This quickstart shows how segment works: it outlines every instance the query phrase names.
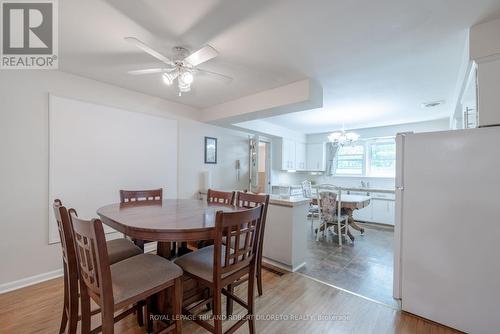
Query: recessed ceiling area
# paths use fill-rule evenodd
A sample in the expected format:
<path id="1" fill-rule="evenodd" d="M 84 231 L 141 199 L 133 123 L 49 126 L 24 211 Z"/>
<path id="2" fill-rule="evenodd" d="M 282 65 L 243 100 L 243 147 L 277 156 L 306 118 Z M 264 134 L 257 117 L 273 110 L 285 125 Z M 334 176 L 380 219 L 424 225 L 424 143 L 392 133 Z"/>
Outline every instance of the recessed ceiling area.
<path id="1" fill-rule="evenodd" d="M 60 69 L 69 72 L 188 105 L 203 109 L 252 94 L 308 78 L 315 80 L 323 87 L 323 108 L 272 117 L 265 120 L 304 133 L 330 131 L 341 127 L 354 128 L 394 124 L 442 118 L 450 115 L 456 104 L 459 74 L 467 49 L 467 32 L 470 26 L 500 14 L 500 0 L 432 0 L 412 1 L 390 0 L 375 1 L 365 0 L 350 1 L 330 0 L 260 0 L 248 1 L 220 0 L 166 1 L 144 0 L 60 0 Z M 173 45 L 195 50 L 208 43 L 219 52 L 219 56 L 203 64 L 203 68 L 233 77 L 233 81 L 228 83 L 201 76 L 195 77 L 191 92 L 178 97 L 176 90 L 164 85 L 160 75 L 130 76 L 127 71 L 159 66 L 158 61 L 123 40 L 125 36 L 137 37 L 169 57 Z M 422 108 L 421 103 L 444 100 L 445 104 L 432 108 Z"/>

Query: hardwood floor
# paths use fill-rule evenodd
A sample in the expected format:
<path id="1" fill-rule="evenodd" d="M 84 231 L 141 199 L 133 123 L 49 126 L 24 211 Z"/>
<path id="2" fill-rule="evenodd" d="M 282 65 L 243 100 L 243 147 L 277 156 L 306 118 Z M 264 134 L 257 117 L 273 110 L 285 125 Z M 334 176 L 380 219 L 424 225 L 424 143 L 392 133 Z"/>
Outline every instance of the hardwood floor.
<path id="1" fill-rule="evenodd" d="M 416 334 L 433 333 L 445 334 L 458 332 L 422 319 L 367 300 L 310 279 L 298 274 L 286 274 L 281 277 L 263 270 L 264 296 L 256 298 L 257 333 L 388 333 Z M 62 304 L 62 279 L 55 279 L 15 291 L 0 295 L 0 333 L 58 333 Z M 129 316 L 115 325 L 115 333 L 145 333 L 144 329 L 137 327 L 135 317 Z M 183 329 L 183 333 L 206 333 L 205 330 L 186 320 Z M 236 333 L 247 333 L 249 326 L 245 325 Z M 235 303 L 235 314 L 242 314 L 242 310 Z M 273 317 L 282 317 L 286 320 L 269 320 Z M 240 292 L 246 291 L 243 285 L 239 287 Z M 230 324 L 227 320 L 223 328 L 228 328 Z M 95 316 L 95 324 L 99 322 L 99 316 Z M 324 315 L 322 320 L 313 319 Z"/>

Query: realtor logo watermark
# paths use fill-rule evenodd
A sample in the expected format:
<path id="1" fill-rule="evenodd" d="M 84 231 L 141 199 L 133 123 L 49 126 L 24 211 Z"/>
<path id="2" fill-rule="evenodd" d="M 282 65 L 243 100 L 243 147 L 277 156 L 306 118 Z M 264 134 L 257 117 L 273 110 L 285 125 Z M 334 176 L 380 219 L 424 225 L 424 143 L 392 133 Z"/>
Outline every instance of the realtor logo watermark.
<path id="1" fill-rule="evenodd" d="M 33 0 L 29 1 L 0 0 L 0 18 L 1 22 L 0 26 L 1 30 L 0 37 L 1 41 L 0 52 L 0 69 L 58 69 L 58 25 L 57 0 Z"/>

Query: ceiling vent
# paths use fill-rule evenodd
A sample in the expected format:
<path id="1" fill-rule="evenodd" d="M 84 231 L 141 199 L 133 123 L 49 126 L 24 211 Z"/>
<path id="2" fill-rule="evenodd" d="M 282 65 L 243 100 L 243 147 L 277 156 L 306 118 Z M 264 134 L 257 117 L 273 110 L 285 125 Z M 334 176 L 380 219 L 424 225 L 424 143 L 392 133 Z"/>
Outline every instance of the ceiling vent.
<path id="1" fill-rule="evenodd" d="M 434 108 L 445 103 L 444 99 L 439 101 L 435 101 L 423 103 L 422 102 L 421 107 L 426 109 L 430 108 Z"/>

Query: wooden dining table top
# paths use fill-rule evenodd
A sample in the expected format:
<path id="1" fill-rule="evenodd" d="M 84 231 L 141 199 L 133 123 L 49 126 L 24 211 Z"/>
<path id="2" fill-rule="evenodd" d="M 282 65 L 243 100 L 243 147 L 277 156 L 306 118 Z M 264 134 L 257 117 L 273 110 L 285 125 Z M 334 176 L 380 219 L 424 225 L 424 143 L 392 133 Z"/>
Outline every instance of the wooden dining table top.
<path id="1" fill-rule="evenodd" d="M 361 195 L 345 194 L 341 194 L 340 201 L 341 199 L 341 204 L 342 208 L 347 209 L 352 209 L 352 210 L 364 208 L 370 204 L 371 198 L 370 196 Z"/>
<path id="2" fill-rule="evenodd" d="M 371 200 L 370 196 L 361 195 L 347 194 L 342 194 L 341 197 L 341 207 L 344 209 L 352 210 L 361 209 L 369 205 Z M 317 204 L 317 199 L 313 199 L 313 204 Z"/>
<path id="3" fill-rule="evenodd" d="M 112 204 L 101 207 L 96 211 L 103 223 L 133 238 L 155 241 L 194 241 L 212 238 L 215 225 L 216 211 L 231 212 L 247 210 L 230 205 L 216 204 L 194 199 L 166 199 L 162 201 L 142 201 Z"/>

